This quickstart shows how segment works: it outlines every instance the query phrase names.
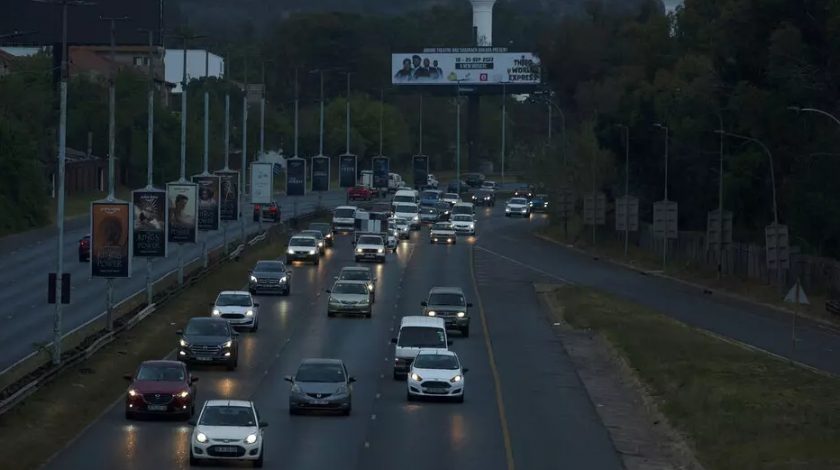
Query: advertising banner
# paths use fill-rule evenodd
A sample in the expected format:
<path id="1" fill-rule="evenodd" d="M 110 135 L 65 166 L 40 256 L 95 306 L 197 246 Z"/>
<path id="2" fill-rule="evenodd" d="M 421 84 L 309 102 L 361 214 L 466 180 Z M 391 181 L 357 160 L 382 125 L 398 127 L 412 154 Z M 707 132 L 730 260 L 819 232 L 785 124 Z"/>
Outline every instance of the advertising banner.
<path id="1" fill-rule="evenodd" d="M 388 189 L 389 171 L 389 157 L 378 156 L 380 157 L 373 157 L 372 160 L 373 184 L 373 188 L 380 189 Z"/>
<path id="2" fill-rule="evenodd" d="M 329 191 L 330 187 L 330 158 L 325 156 L 316 156 L 312 158 L 312 168 L 311 183 L 313 192 L 322 192 Z"/>
<path id="3" fill-rule="evenodd" d="M 272 202 L 273 190 L 273 163 L 261 163 L 255 162 L 251 164 L 251 204 L 268 204 Z"/>
<path id="4" fill-rule="evenodd" d="M 197 231 L 197 226 L 198 188 L 196 184 L 190 183 L 176 182 L 178 183 L 167 183 L 168 214 L 167 225 L 167 239 L 169 243 L 196 243 Z"/>
<path id="5" fill-rule="evenodd" d="M 287 196 L 303 196 L 306 192 L 306 186 L 305 182 L 306 178 L 306 160 L 301 158 L 291 158 L 287 160 L 287 173 L 286 192 Z"/>
<path id="6" fill-rule="evenodd" d="M 231 171 L 217 171 L 216 174 L 220 179 L 220 191 L 219 195 L 220 205 L 220 221 L 233 221 L 238 220 L 239 212 L 239 172 Z"/>
<path id="7" fill-rule="evenodd" d="M 491 49 L 471 48 L 467 49 L 437 49 L 432 52 L 412 52 L 392 54 L 392 85 L 453 85 L 459 83 L 463 85 L 497 85 L 503 83 L 511 85 L 537 85 L 541 83 L 541 61 L 535 54 L 527 52 L 495 52 Z"/>
<path id="8" fill-rule="evenodd" d="M 93 202 L 91 206 L 91 276 L 103 278 L 129 278 L 131 273 L 131 238 L 130 234 L 131 208 L 129 202 L 115 201 Z"/>
<path id="9" fill-rule="evenodd" d="M 167 253 L 166 232 L 166 217 L 167 201 L 166 192 L 161 190 L 137 190 L 132 192 L 133 213 L 132 248 L 133 257 L 165 257 Z"/>
<path id="10" fill-rule="evenodd" d="M 344 154 L 340 156 L 339 165 L 339 184 L 341 188 L 348 188 L 356 186 L 358 171 L 358 160 L 356 155 L 348 154 Z"/>
<path id="11" fill-rule="evenodd" d="M 422 155 L 413 156 L 412 162 L 414 187 L 419 189 L 427 184 L 428 180 L 428 176 L 429 160 L 428 156 Z"/>
<path id="12" fill-rule="evenodd" d="M 198 219 L 197 226 L 199 231 L 213 231 L 219 229 L 219 214 L 220 206 L 219 202 L 220 188 L 220 179 L 218 176 L 206 175 L 193 176 L 193 182 L 198 185 L 199 202 L 198 203 Z"/>

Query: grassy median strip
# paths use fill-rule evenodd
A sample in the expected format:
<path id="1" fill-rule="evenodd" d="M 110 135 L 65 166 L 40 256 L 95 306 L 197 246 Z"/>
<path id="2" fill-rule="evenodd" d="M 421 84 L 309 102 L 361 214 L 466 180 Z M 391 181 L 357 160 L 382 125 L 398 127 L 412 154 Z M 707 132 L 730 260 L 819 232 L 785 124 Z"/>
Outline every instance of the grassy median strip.
<path id="1" fill-rule="evenodd" d="M 247 274 L 257 260 L 280 257 L 286 245 L 286 234 L 274 229 L 265 241 L 246 251 L 238 261 L 228 262 L 173 298 L 133 329 L 121 335 L 87 361 L 64 373 L 15 408 L 0 417 L 0 462 L 7 462 L 17 469 L 37 468 L 75 437 L 106 408 L 125 393 L 128 383 L 121 377 L 127 373 L 132 373 L 143 360 L 162 358 L 176 346 L 175 330 L 192 317 L 206 315 L 208 302 L 212 302 L 219 290 L 240 288 L 247 280 Z"/>
<path id="2" fill-rule="evenodd" d="M 560 310 L 552 313 L 576 328 L 593 330 L 603 335 L 628 362 L 673 426 L 686 436 L 695 449 L 698 460 L 708 469 L 819 469 L 840 467 L 840 380 L 807 370 L 777 358 L 724 341 L 650 310 L 589 289 L 561 286 L 553 294 Z"/>

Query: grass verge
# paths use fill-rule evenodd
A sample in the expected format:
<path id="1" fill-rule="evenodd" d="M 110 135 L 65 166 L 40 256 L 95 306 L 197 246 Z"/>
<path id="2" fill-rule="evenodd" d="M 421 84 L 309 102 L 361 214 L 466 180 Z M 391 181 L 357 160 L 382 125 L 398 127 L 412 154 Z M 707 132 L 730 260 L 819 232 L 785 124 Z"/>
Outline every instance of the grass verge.
<path id="1" fill-rule="evenodd" d="M 840 380 L 807 370 L 778 359 L 711 336 L 649 309 L 588 289 L 562 286 L 553 292 L 555 304 L 561 307 L 552 314 L 576 328 L 593 330 L 604 336 L 637 374 L 671 424 L 687 437 L 695 449 L 698 460 L 708 469 L 823 469 L 840 467 L 840 398 L 837 393 Z"/>
<path id="2" fill-rule="evenodd" d="M 142 360 L 162 358 L 175 347 L 174 331 L 203 308 L 196 311 L 196 306 L 206 306 L 220 290 L 241 288 L 252 265 L 259 259 L 280 257 L 284 249 L 286 234 L 278 231 L 272 231 L 265 241 L 246 251 L 239 261 L 227 263 L 192 286 L 184 290 L 131 330 L 119 336 L 87 361 L 65 372 L 55 380 L 39 390 L 22 403 L 0 417 L 0 462 L 13 462 L 16 469 L 37 468 L 75 437 L 104 410 L 125 393 L 127 383 L 121 378 L 124 374 L 133 372 Z"/>
<path id="3" fill-rule="evenodd" d="M 552 223 L 542 228 L 538 233 L 543 236 L 558 243 L 571 245 L 597 256 L 617 261 L 645 271 L 662 271 L 662 255 L 642 249 L 630 243 L 627 256 L 624 255 L 623 239 L 619 240 L 612 231 L 608 234 L 600 230 L 596 236 L 596 244 L 592 243 L 591 227 L 582 225 L 581 219 L 577 216 L 570 219 L 567 233 L 561 222 Z M 669 260 L 664 273 L 669 276 L 754 301 L 792 310 L 793 305 L 783 302 L 786 291 L 782 292 L 777 286 L 756 280 L 729 275 L 717 280 L 717 272 L 705 265 L 679 260 Z M 840 326 L 840 319 L 824 310 L 827 297 L 824 292 L 808 292 L 810 305 L 801 306 L 800 313 L 805 316 Z"/>

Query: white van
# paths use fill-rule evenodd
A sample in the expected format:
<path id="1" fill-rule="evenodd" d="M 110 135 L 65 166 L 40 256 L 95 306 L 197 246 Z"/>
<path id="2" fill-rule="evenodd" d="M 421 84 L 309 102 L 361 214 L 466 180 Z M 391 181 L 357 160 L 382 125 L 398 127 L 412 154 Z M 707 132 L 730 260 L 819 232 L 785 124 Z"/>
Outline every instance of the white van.
<path id="1" fill-rule="evenodd" d="M 404 185 L 402 177 L 396 173 L 389 173 L 388 186 L 388 190 L 391 192 L 395 192 L 402 188 Z"/>
<path id="2" fill-rule="evenodd" d="M 454 205 L 451 213 L 453 216 L 458 214 L 475 215 L 475 207 L 473 203 L 466 202 L 462 202 Z"/>
<path id="3" fill-rule="evenodd" d="M 409 225 L 412 230 L 419 230 L 421 225 L 419 214 L 419 205 L 412 203 L 395 203 L 393 205 L 394 217 L 408 220 Z"/>
<path id="4" fill-rule="evenodd" d="M 392 204 L 403 203 L 419 204 L 419 195 L 418 191 L 409 189 L 404 189 L 396 192 L 392 200 Z"/>
<path id="5" fill-rule="evenodd" d="M 355 206 L 337 206 L 333 213 L 332 226 L 334 231 L 339 232 L 351 232 L 355 230 L 355 224 L 356 214 L 359 209 Z"/>
<path id="6" fill-rule="evenodd" d="M 445 322 L 442 318 L 423 316 L 406 316 L 402 318 L 398 336 L 390 341 L 395 345 L 395 359 L 393 373 L 394 379 L 404 380 L 414 359 L 421 349 L 436 349 L 447 350 L 451 343 L 447 338 Z"/>

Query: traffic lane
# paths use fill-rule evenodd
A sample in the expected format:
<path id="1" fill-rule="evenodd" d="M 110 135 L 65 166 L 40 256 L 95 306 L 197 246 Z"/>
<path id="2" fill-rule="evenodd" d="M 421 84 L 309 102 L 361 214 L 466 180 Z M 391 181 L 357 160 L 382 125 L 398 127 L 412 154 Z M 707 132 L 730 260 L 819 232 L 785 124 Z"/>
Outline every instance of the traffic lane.
<path id="1" fill-rule="evenodd" d="M 477 297 L 471 280 L 469 251 L 472 237 L 459 237 L 457 245 L 430 245 L 428 237 L 428 229 L 424 228 L 405 276 L 402 293 L 393 323 L 395 337 L 402 316 L 422 314 L 421 302 L 426 299 L 430 288 L 437 286 L 453 286 L 463 288 L 466 296 L 475 305 L 471 312 L 471 336 L 465 339 L 453 331 L 448 338 L 453 341 L 451 349 L 457 353 L 464 366 L 470 369 L 465 378 L 465 403 L 451 403 L 432 401 L 408 402 L 406 396 L 406 382 L 392 380 L 394 350 L 393 344 L 388 349 L 388 361 L 383 362 L 380 370 L 381 396 L 375 407 L 376 420 L 371 425 L 367 440 L 368 444 L 354 468 L 360 469 L 379 468 L 398 465 L 403 469 L 459 468 L 506 469 L 505 448 L 496 399 L 495 388 L 477 308 Z"/>
<path id="2" fill-rule="evenodd" d="M 0 314 L 0 363 L 0 371 L 33 352 L 35 344 L 45 344 L 51 341 L 55 306 L 44 303 L 45 293 L 43 279 L 37 276 L 23 274 L 21 283 L 13 287 L 0 290 L 0 305 L 4 306 Z M 105 280 L 97 278 L 90 278 L 90 263 L 80 263 L 73 258 L 75 252 L 69 254 L 65 253 L 66 268 L 71 274 L 71 304 L 63 307 L 63 329 L 69 331 L 106 311 Z M 178 250 L 184 250 L 185 264 L 200 257 L 203 251 L 201 239 L 198 243 L 172 247 L 167 258 L 155 258 L 152 262 L 152 279 L 158 279 L 178 268 Z M 115 304 L 145 289 L 146 263 L 135 258 L 132 278 L 115 280 L 114 285 L 114 298 Z M 221 246 L 225 237 L 223 231 L 212 232 L 207 242 L 209 247 Z M 229 242 L 239 237 L 241 227 L 238 222 L 229 225 L 227 237 Z M 303 201 L 301 211 L 311 212 L 317 207 L 317 199 Z M 246 230 L 250 235 L 257 230 L 258 224 L 246 218 Z M 324 204 L 332 203 L 339 197 L 324 197 Z M 41 275 L 53 268 L 44 265 L 40 265 Z M 283 219 L 288 220 L 292 215 L 284 214 Z M 13 271 L 4 275 L 13 276 Z"/>
<path id="3" fill-rule="evenodd" d="M 534 283 L 553 282 L 550 278 L 480 250 L 475 250 L 475 274 L 501 380 L 515 463 L 518 468 L 535 469 L 577 468 L 618 469 L 623 468 L 611 440 L 559 338 L 554 334 L 534 290 Z"/>
<path id="4" fill-rule="evenodd" d="M 597 261 L 591 257 L 535 237 L 532 231 L 544 223 L 545 219 L 541 217 L 528 222 L 513 220 L 489 220 L 494 229 L 481 242 L 480 246 L 553 276 L 556 280 L 563 279 L 607 292 L 661 312 L 687 324 L 764 349 L 780 356 L 789 357 L 806 364 L 835 374 L 840 373 L 840 335 L 836 330 L 802 318 L 796 321 L 796 349 L 791 351 L 792 317 L 761 306 L 720 296 L 711 296 L 684 284 L 655 276 L 644 276 L 634 271 L 605 262 Z"/>
<path id="5" fill-rule="evenodd" d="M 241 333 L 239 368 L 231 372 L 216 367 L 193 367 L 194 374 L 198 377 L 197 411 L 205 400 L 217 398 L 249 398 L 261 384 L 278 356 L 282 357 L 290 339 L 300 331 L 304 331 L 312 318 L 310 314 L 318 292 L 338 270 L 328 255 L 320 266 L 297 266 L 293 268 L 291 296 L 287 297 L 259 296 L 260 310 L 260 330 L 256 333 Z M 192 428 L 183 422 L 148 420 L 126 421 L 123 415 L 123 403 L 121 399 L 64 450 L 53 458 L 47 468 L 75 469 L 98 468 L 106 469 L 117 468 L 186 468 L 188 464 L 189 439 Z M 244 280 L 231 280 L 231 289 L 242 287 Z M 177 339 L 173 329 L 173 348 Z M 207 306 L 196 306 L 200 312 Z"/>
<path id="6" fill-rule="evenodd" d="M 295 336 L 273 366 L 254 396 L 261 413 L 270 424 L 264 435 L 270 444 L 265 457 L 267 468 L 319 469 L 350 468 L 363 450 L 368 427 L 377 425 L 373 409 L 376 402 L 382 365 L 386 359 L 394 314 L 394 307 L 401 292 L 401 275 L 411 254 L 410 247 L 405 243 L 396 255 L 389 255 L 385 264 L 373 265 L 377 278 L 377 295 L 371 319 L 338 316 L 328 319 L 326 312 L 327 293 L 323 293 L 310 312 L 306 312 L 311 318 L 305 329 Z M 314 357 L 340 358 L 344 361 L 350 374 L 358 380 L 352 387 L 352 411 L 349 417 L 319 413 L 290 416 L 288 405 L 290 385 L 282 378 L 294 374 L 301 360 Z M 337 267 L 360 264 L 354 262 L 353 248 L 345 236 L 337 239 Z"/>

